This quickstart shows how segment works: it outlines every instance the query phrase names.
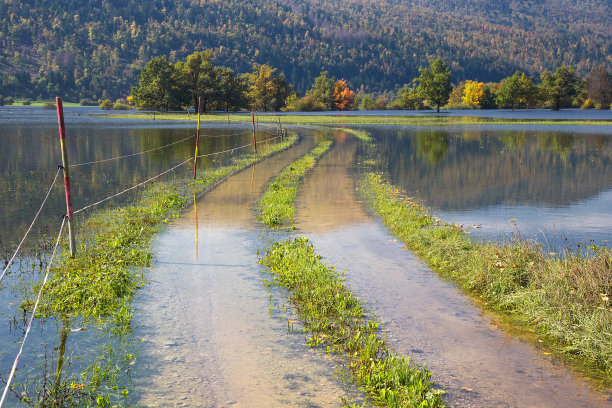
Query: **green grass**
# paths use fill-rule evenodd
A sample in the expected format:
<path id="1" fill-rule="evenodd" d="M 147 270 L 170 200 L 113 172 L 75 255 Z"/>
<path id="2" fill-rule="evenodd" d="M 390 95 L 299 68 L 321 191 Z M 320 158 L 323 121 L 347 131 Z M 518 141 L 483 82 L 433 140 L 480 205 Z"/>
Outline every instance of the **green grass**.
<path id="1" fill-rule="evenodd" d="M 308 343 L 310 347 L 325 347 L 326 352 L 341 356 L 340 360 L 353 381 L 359 385 L 376 405 L 388 407 L 442 407 L 441 397 L 443 392 L 433 388 L 427 369 L 412 364 L 408 358 L 391 354 L 384 341 L 378 335 L 379 321 L 365 316 L 365 311 L 359 300 L 344 286 L 344 274 L 324 264 L 306 239 L 299 238 L 275 243 L 267 250 L 261 261 L 274 277 L 266 283 L 268 287 L 279 286 L 288 290 L 291 301 L 306 330 L 312 334 Z M 290 165 L 271 183 L 261 199 L 259 221 L 271 228 L 290 225 L 295 211 L 294 203 L 300 181 L 305 173 L 316 164 L 316 159 L 329 149 L 331 142 L 326 139 L 307 154 Z M 369 142 L 367 132 L 360 132 L 356 136 Z"/>
<path id="2" fill-rule="evenodd" d="M 302 125 L 391 125 L 424 126 L 471 125 L 485 125 L 489 124 L 500 125 L 510 124 L 515 125 L 585 125 L 608 126 L 612 125 L 612 120 L 549 120 L 535 119 L 531 120 L 519 119 L 509 119 L 474 117 L 449 116 L 430 114 L 404 116 L 394 115 L 324 115 L 311 114 L 307 115 L 285 115 L 279 116 L 283 124 Z M 200 116 L 203 122 L 225 122 L 229 120 L 233 122 L 251 122 L 251 116 L 244 114 L 208 114 Z M 155 118 L 161 120 L 188 120 L 188 114 L 164 113 L 156 113 Z M 277 116 L 269 114 L 262 114 L 257 117 L 257 122 L 270 124 L 276 122 Z M 153 114 L 143 112 L 142 114 L 129 115 L 130 118 L 153 119 Z M 191 114 L 190 120 L 197 120 L 197 115 Z M 108 117 L 124 118 L 126 116 L 110 115 Z"/>
<path id="3" fill-rule="evenodd" d="M 353 380 L 365 391 L 370 400 L 379 406 L 390 407 L 442 407 L 441 397 L 443 392 L 433 388 L 428 370 L 411 363 L 409 358 L 391 354 L 384 341 L 378 334 L 379 322 L 375 319 L 366 317 L 364 308 L 359 300 L 344 286 L 344 272 L 339 272 L 323 263 L 310 244 L 304 237 L 275 243 L 266 252 L 261 262 L 268 268 L 273 278 L 266 282 L 268 286 L 279 286 L 288 290 L 290 299 L 305 329 L 311 333 L 308 343 L 311 347 L 322 347 L 329 353 L 340 355 Z"/>
<path id="4" fill-rule="evenodd" d="M 270 228 L 278 228 L 292 224 L 295 211 L 294 202 L 300 181 L 306 172 L 313 167 L 320 156 L 321 156 L 328 150 L 332 143 L 330 140 L 324 140 L 307 154 L 293 163 L 281 172 L 281 174 L 270 184 L 260 200 L 258 220 Z"/>
<path id="5" fill-rule="evenodd" d="M 589 246 L 580 254 L 567 252 L 561 257 L 552 258 L 543 254 L 540 247 L 517 238 L 504 243 L 472 242 L 461 228 L 433 217 L 427 209 L 402 195 L 399 190 L 384 182 L 380 175 L 370 173 L 362 181 L 361 190 L 372 207 L 381 217 L 386 227 L 442 276 L 455 282 L 467 293 L 481 300 L 484 307 L 511 317 L 512 322 L 533 333 L 552 350 L 575 361 L 592 375 L 609 383 L 612 379 L 612 272 L 612 254 L 610 250 Z"/>

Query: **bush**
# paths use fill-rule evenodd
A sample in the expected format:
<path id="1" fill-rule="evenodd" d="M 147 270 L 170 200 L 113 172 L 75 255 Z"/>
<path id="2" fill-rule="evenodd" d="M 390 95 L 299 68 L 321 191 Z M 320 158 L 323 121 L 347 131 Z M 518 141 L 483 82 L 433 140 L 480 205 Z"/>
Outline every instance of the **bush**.
<path id="1" fill-rule="evenodd" d="M 31 105 L 31 100 L 29 99 L 25 99 L 22 101 L 22 105 L 27 106 Z"/>
<path id="2" fill-rule="evenodd" d="M 56 108 L 56 104 L 52 102 L 45 102 L 43 106 L 42 105 L 43 109 L 54 109 Z"/>
<path id="3" fill-rule="evenodd" d="M 101 109 L 108 110 L 112 109 L 113 105 L 111 101 L 108 99 L 106 99 L 102 101 L 99 106 Z"/>
<path id="4" fill-rule="evenodd" d="M 586 99 L 583 104 L 582 104 L 580 108 L 583 109 L 592 109 L 594 108 L 594 104 L 592 100 L 590 99 Z"/>
<path id="5" fill-rule="evenodd" d="M 121 102 L 115 102 L 112 107 L 111 109 L 114 110 L 130 110 L 131 108 L 129 105 Z"/>
<path id="6" fill-rule="evenodd" d="M 81 99 L 80 101 L 80 105 L 83 106 L 97 106 L 98 104 L 98 102 L 94 100 L 88 99 Z"/>

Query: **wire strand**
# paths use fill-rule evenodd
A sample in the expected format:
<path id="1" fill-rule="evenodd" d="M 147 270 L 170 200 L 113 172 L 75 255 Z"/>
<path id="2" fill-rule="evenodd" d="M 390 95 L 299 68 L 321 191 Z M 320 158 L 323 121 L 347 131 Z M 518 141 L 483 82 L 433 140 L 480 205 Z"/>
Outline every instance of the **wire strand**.
<path id="1" fill-rule="evenodd" d="M 38 217 L 46 203 L 47 200 L 56 182 L 61 169 L 58 166 L 58 169 L 46 195 L 42 203 L 33 220 L 25 234 L 11 258 L 0 276 L 0 282 L 1 282 L 14 260 L 21 248 L 31 230 L 36 222 Z"/>
<path id="2" fill-rule="evenodd" d="M 174 145 L 195 137 L 194 135 L 193 135 L 166 145 L 140 152 L 111 158 L 94 161 L 87 162 L 70 165 L 69 167 L 75 167 L 93 164 L 99 163 L 116 160 L 126 158 L 132 157 L 148 153 L 154 151 L 158 150 Z"/>
<path id="3" fill-rule="evenodd" d="M 39 291 L 36 302 L 33 309 L 23 338 L 21 342 L 21 346 L 12 366 L 0 403 L 0 408 L 3 405 L 12 380 L 16 371 L 19 359 L 23 351 L 24 346 L 31 328 L 32 323 L 42 295 L 44 287 L 48 279 L 49 273 L 57 251 L 58 246 L 65 223 L 66 218 L 63 218 L 55 244 L 54 249 L 49 262 L 44 279 Z"/>
<path id="4" fill-rule="evenodd" d="M 190 161 L 194 159 L 191 156 L 190 158 L 163 172 L 155 176 L 137 184 L 122 191 L 96 202 L 74 211 L 73 214 L 76 214 L 98 205 L 111 199 L 121 195 L 127 192 L 147 183 L 160 177 L 165 174 L 170 172 Z"/>

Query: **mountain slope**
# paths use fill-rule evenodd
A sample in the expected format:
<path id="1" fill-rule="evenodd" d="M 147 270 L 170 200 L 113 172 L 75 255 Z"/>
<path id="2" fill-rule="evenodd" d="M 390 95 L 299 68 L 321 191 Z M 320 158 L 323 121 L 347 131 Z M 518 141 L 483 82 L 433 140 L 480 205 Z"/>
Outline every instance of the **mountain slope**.
<path id="1" fill-rule="evenodd" d="M 377 91 L 396 88 L 411 80 L 429 57 L 440 56 L 450 65 L 455 79 L 499 80 L 519 69 L 534 73 L 564 64 L 575 66 L 583 76 L 594 66 L 604 63 L 612 66 L 611 11 L 607 0 L 529 0 L 525 1 L 493 0 L 446 1 L 440 0 L 347 0 L 343 2 L 328 0 L 157 0 L 151 1 L 121 0 L 31 0 L 26 3 L 13 0 L 0 0 L 0 95 L 47 97 L 59 94 L 72 98 L 126 95 L 136 82 L 139 69 L 152 57 L 169 54 L 172 59 L 181 59 L 194 51 L 210 48 L 215 51 L 216 63 L 228 66 L 239 72 L 250 71 L 252 63 L 267 63 L 280 69 L 301 92 L 308 88 L 320 71 L 327 70 L 334 76 L 347 79 L 353 88 Z"/>

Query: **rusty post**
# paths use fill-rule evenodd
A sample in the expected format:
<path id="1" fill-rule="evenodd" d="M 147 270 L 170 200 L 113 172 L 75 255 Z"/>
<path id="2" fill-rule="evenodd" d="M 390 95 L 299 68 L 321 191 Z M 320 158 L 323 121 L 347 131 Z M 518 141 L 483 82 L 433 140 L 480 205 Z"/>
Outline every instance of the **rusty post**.
<path id="1" fill-rule="evenodd" d="M 58 119 L 59 128 L 63 170 L 66 201 L 66 216 L 68 220 L 68 224 L 70 247 L 70 253 L 73 258 L 75 254 L 76 249 L 73 224 L 72 222 L 73 214 L 70 179 L 66 139 L 62 99 L 58 96 L 56 100 Z"/>

